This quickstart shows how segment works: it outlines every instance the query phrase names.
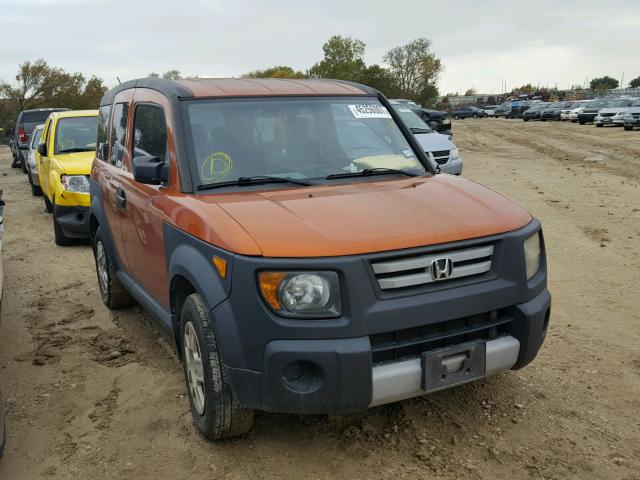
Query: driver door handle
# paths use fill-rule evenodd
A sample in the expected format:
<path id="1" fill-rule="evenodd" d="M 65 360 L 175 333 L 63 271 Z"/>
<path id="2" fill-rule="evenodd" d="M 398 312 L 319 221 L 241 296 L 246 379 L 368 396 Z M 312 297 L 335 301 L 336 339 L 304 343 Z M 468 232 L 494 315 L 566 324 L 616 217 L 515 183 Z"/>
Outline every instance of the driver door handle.
<path id="1" fill-rule="evenodd" d="M 120 187 L 119 186 L 116 190 L 116 202 L 117 208 L 123 211 L 127 210 L 126 209 L 126 194 L 124 190 Z"/>

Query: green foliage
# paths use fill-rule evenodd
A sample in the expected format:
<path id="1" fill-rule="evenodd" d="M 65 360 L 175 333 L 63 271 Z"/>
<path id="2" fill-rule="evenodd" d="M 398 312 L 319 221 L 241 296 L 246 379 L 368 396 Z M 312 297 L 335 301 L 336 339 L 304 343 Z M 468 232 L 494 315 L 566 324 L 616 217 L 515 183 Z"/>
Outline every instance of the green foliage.
<path id="1" fill-rule="evenodd" d="M 33 62 L 25 61 L 19 67 L 14 84 L 0 81 L 0 97 L 3 101 L 0 105 L 0 127 L 9 128 L 14 122 L 19 112 L 26 109 L 46 107 L 67 107 L 73 109 L 93 109 L 98 108 L 100 99 L 107 89 L 102 80 L 96 77 L 92 77 L 88 80 L 80 73 L 68 73 L 63 69 L 48 65 L 42 58 Z"/>
<path id="2" fill-rule="evenodd" d="M 156 72 L 152 72 L 147 75 L 147 78 L 160 79 L 160 78 L 170 80 L 178 80 L 183 78 L 178 70 L 173 69 L 163 73 L 162 75 Z"/>
<path id="3" fill-rule="evenodd" d="M 241 76 L 244 78 L 288 78 L 299 79 L 306 78 L 306 76 L 303 72 L 295 71 L 292 67 L 288 66 L 274 66 L 264 69 L 258 69 L 248 73 Z"/>
<path id="4" fill-rule="evenodd" d="M 464 95 L 467 96 L 472 96 L 477 94 L 477 90 L 473 87 L 470 88 L 465 91 Z"/>
<path id="5" fill-rule="evenodd" d="M 327 78 L 361 82 L 364 77 L 366 66 L 364 60 L 365 43 L 360 40 L 349 37 L 333 36 L 323 46 L 324 58 L 309 69 L 309 76 L 317 78 Z"/>
<path id="6" fill-rule="evenodd" d="M 431 42 L 425 38 L 419 38 L 405 45 L 396 47 L 388 51 L 384 57 L 384 61 L 389 64 L 390 71 L 402 95 L 424 104 L 431 104 L 438 95 L 437 84 L 438 77 L 442 69 L 441 62 L 431 50 Z"/>
<path id="7" fill-rule="evenodd" d="M 594 90 L 608 90 L 617 88 L 619 85 L 619 81 L 616 79 L 606 75 L 605 76 L 597 78 L 592 79 L 590 83 L 590 88 Z"/>
<path id="8" fill-rule="evenodd" d="M 629 87 L 632 88 L 640 88 L 640 76 L 638 76 L 630 81 L 629 83 Z"/>
<path id="9" fill-rule="evenodd" d="M 532 84 L 528 83 L 528 84 L 523 85 L 514 89 L 513 89 L 512 93 L 530 94 L 535 93 L 536 89 Z"/>

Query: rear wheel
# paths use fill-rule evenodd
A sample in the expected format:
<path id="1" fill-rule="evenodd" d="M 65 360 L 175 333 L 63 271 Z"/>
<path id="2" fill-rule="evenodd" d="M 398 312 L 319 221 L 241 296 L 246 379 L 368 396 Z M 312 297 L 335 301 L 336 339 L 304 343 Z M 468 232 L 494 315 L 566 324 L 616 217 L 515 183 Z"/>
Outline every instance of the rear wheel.
<path id="1" fill-rule="evenodd" d="M 596 127 L 601 128 L 603 127 L 603 124 L 596 124 Z"/>
<path id="2" fill-rule="evenodd" d="M 38 185 L 34 185 L 33 179 L 30 169 L 27 173 L 31 190 L 33 196 L 40 196 L 42 195 L 42 191 L 40 187 Z"/>
<path id="3" fill-rule="evenodd" d="M 190 405 L 193 420 L 201 434 L 212 441 L 241 435 L 252 429 L 254 410 L 241 408 L 230 386 L 228 375 L 221 360 L 211 320 L 200 296 L 194 293 L 188 296 L 181 310 L 180 321 L 182 360 Z"/>
<path id="4" fill-rule="evenodd" d="M 103 302 L 109 309 L 117 309 L 127 307 L 136 302 L 122 285 L 117 278 L 115 268 L 108 255 L 100 227 L 99 226 L 93 237 L 93 249 L 100 295 Z"/>
<path id="5" fill-rule="evenodd" d="M 585 125 L 586 122 L 581 120 L 579 122 L 580 125 Z"/>

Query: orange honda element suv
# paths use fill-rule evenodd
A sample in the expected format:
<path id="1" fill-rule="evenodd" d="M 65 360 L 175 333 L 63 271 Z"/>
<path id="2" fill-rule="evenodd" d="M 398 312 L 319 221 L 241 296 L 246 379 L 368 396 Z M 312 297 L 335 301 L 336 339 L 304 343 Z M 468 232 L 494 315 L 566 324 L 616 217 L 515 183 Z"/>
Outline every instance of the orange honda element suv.
<path id="1" fill-rule="evenodd" d="M 98 122 L 97 151 L 90 178 L 90 228 L 100 293 L 108 308 L 125 307 L 135 298 L 174 339 L 183 365 L 192 416 L 200 432 L 212 440 L 240 434 L 251 428 L 254 410 L 308 414 L 354 412 L 455 386 L 529 364 L 545 339 L 550 310 L 545 251 L 540 223 L 515 202 L 472 181 L 440 173 L 383 95 L 367 86 L 342 81 L 263 79 L 205 79 L 177 81 L 142 79 L 123 83 L 102 97 Z"/>

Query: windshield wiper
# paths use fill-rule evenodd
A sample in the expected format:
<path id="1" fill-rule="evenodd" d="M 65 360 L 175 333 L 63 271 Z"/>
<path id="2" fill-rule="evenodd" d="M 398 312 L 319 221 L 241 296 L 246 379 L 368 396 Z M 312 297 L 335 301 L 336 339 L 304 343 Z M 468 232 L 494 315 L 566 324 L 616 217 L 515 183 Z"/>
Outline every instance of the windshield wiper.
<path id="1" fill-rule="evenodd" d="M 401 174 L 407 176 L 414 177 L 419 176 L 419 174 L 410 172 L 405 170 L 380 167 L 378 168 L 368 168 L 358 172 L 348 172 L 328 175 L 325 179 L 334 179 L 356 177 L 370 176 L 374 175 L 397 174 Z"/>
<path id="2" fill-rule="evenodd" d="M 229 186 L 245 186 L 275 183 L 288 183 L 303 186 L 311 186 L 312 184 L 308 182 L 288 177 L 264 176 L 250 176 L 248 177 L 241 177 L 236 180 L 216 183 L 199 185 L 197 189 L 201 191 Z"/>
<path id="3" fill-rule="evenodd" d="M 59 150 L 58 154 L 59 153 L 73 153 L 80 152 L 95 151 L 95 148 L 81 147 L 75 147 L 73 148 Z"/>
<path id="4" fill-rule="evenodd" d="M 414 127 L 410 128 L 411 132 L 415 134 L 426 133 L 432 133 L 433 131 L 434 130 L 430 129 L 419 127 Z"/>

